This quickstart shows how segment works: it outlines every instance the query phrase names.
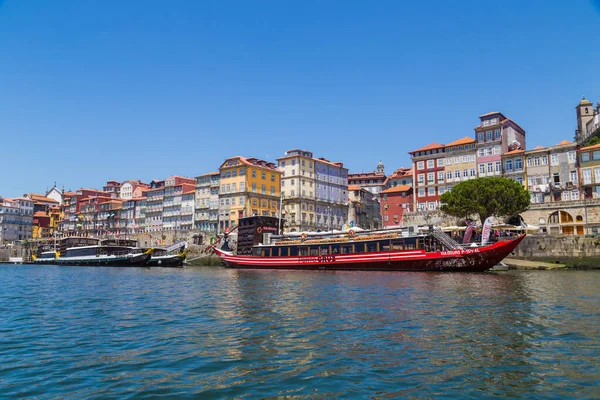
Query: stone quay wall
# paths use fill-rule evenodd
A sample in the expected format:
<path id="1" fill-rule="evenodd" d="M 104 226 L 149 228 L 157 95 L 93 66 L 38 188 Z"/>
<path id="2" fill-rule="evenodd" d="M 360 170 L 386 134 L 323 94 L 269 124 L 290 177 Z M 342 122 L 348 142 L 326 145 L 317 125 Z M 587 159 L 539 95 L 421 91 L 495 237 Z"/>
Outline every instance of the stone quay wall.
<path id="1" fill-rule="evenodd" d="M 509 257 L 526 260 L 565 264 L 572 267 L 577 267 L 600 268 L 600 238 L 571 235 L 528 235 L 513 252 Z"/>

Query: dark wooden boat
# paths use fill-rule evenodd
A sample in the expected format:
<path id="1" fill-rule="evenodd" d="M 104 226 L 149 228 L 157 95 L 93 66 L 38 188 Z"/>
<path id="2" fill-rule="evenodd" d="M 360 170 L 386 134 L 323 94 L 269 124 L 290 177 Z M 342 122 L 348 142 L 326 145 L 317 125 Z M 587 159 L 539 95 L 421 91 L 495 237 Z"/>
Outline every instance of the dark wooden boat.
<path id="1" fill-rule="evenodd" d="M 92 266 L 141 266 L 145 265 L 152 255 L 153 249 L 143 249 L 136 247 L 137 243 L 136 241 L 116 239 L 101 240 L 92 238 L 69 237 L 62 239 L 61 244 L 60 255 L 56 260 L 56 264 L 61 265 Z"/>
<path id="2" fill-rule="evenodd" d="M 303 234 L 298 238 L 272 236 L 252 245 L 249 253 L 247 248 L 238 248 L 236 252 L 219 249 L 213 245 L 214 250 L 228 267 L 237 268 L 278 269 L 363 270 L 416 271 L 486 271 L 499 263 L 512 252 L 525 236 L 524 234 L 513 239 L 489 243 L 482 246 L 464 246 L 458 243 L 441 230 L 430 227 L 428 232 L 422 234 L 406 229 L 358 232 L 351 230 L 344 233 L 311 235 Z M 240 235 L 243 235 L 243 221 L 240 219 Z M 263 232 L 264 228 L 255 228 Z"/>
<path id="3" fill-rule="evenodd" d="M 154 248 L 154 250 L 151 257 L 146 264 L 147 266 L 170 267 L 182 267 L 187 256 L 187 242 L 180 242 L 165 248 Z"/>

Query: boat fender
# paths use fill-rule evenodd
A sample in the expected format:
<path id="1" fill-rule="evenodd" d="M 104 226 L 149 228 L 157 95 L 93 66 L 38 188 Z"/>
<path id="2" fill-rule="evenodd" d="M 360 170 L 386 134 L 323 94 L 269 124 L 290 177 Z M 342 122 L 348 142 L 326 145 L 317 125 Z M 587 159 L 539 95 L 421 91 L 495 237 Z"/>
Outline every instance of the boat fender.
<path id="1" fill-rule="evenodd" d="M 303 243 L 306 239 L 307 237 L 307 234 L 306 233 L 302 233 L 301 235 L 301 239 Z"/>
<path id="2" fill-rule="evenodd" d="M 355 234 L 354 230 L 350 229 L 348 232 L 348 236 L 351 238 L 352 238 L 356 235 Z"/>

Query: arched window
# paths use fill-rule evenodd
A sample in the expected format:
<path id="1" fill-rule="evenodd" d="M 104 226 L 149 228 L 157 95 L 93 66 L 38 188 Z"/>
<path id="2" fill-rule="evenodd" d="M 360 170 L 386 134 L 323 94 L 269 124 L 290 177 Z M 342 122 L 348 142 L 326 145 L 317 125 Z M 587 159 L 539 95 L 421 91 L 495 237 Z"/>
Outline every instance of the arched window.
<path id="1" fill-rule="evenodd" d="M 581 215 L 577 215 L 576 217 L 576 221 L 579 222 L 583 221 L 583 217 Z"/>
<path id="2" fill-rule="evenodd" d="M 556 212 L 552 213 L 548 218 L 548 223 L 551 224 L 558 224 L 559 222 L 559 214 L 557 210 Z"/>
<path id="3" fill-rule="evenodd" d="M 568 213 L 564 211 L 560 211 L 560 221 L 563 223 L 568 223 L 573 222 L 573 217 Z"/>

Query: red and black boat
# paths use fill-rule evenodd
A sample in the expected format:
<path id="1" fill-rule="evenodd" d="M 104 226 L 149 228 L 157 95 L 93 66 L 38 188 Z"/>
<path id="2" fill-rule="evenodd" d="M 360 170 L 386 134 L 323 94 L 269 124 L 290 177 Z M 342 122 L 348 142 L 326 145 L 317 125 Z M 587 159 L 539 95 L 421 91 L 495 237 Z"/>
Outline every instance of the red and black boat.
<path id="1" fill-rule="evenodd" d="M 430 228 L 424 233 L 409 229 L 367 231 L 349 230 L 345 232 L 308 234 L 303 233 L 299 236 L 274 236 L 272 224 L 266 224 L 260 219 L 272 219 L 272 217 L 251 217 L 240 220 L 237 252 L 231 251 L 226 247 L 219 249 L 213 244 L 214 250 L 228 267 L 237 268 L 272 269 L 364 270 L 417 271 L 485 271 L 498 264 L 513 251 L 525 235 L 480 246 L 471 244 L 468 247 L 460 244 L 439 229 Z"/>

